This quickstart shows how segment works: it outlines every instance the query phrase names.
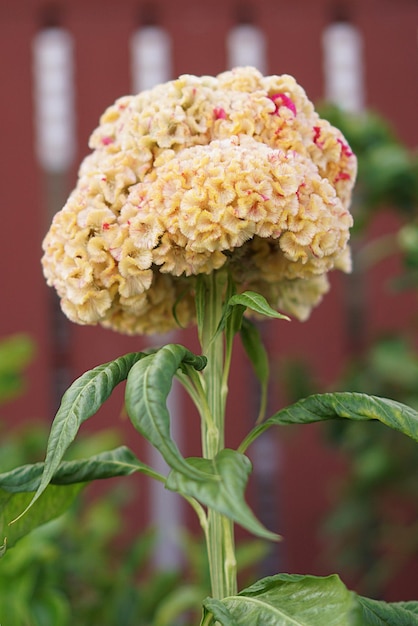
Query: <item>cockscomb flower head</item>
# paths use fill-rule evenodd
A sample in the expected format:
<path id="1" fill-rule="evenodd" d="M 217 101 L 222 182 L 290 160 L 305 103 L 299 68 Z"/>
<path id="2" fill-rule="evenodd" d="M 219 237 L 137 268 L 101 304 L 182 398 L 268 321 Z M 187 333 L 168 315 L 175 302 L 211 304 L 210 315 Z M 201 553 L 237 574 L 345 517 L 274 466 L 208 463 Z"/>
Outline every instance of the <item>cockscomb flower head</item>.
<path id="1" fill-rule="evenodd" d="M 139 94 L 121 98 L 105 112 L 89 143 L 93 151 L 82 163 L 77 184 L 63 209 L 56 215 L 44 242 L 43 269 L 49 285 L 56 287 L 64 311 L 71 320 L 83 324 L 99 324 L 126 333 L 165 332 L 178 324 L 186 325 L 195 320 L 194 289 L 197 275 L 210 273 L 224 267 L 233 278 L 239 291 L 251 289 L 265 296 L 273 307 L 305 320 L 328 288 L 327 274 L 331 269 L 350 270 L 349 231 L 352 224 L 349 205 L 356 172 L 356 159 L 341 133 L 318 115 L 302 88 L 288 75 L 263 77 L 256 69 L 248 67 L 225 72 L 215 77 L 186 75 Z"/>

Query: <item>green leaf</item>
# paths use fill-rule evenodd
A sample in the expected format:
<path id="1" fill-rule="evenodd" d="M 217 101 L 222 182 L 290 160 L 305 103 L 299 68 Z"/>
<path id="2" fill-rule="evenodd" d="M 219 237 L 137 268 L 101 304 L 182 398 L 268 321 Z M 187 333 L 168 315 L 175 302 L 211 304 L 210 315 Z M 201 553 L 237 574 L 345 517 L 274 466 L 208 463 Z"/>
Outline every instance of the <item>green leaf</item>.
<path id="1" fill-rule="evenodd" d="M 406 602 L 388 603 L 358 596 L 358 600 L 362 609 L 362 619 L 361 624 L 365 626 L 418 626 L 418 602 Z"/>
<path id="2" fill-rule="evenodd" d="M 62 399 L 60 407 L 53 422 L 48 442 L 43 474 L 38 488 L 31 503 L 28 507 L 38 499 L 49 483 L 63 458 L 66 451 L 75 438 L 81 424 L 97 412 L 100 407 L 107 399 L 117 385 L 126 378 L 130 369 L 136 362 L 148 354 L 139 352 L 128 354 L 108 363 L 99 366 L 85 373 L 74 382 L 65 393 Z"/>
<path id="3" fill-rule="evenodd" d="M 186 463 L 170 433 L 170 417 L 167 407 L 167 398 L 171 388 L 173 379 L 178 369 L 183 365 L 191 365 L 197 370 L 203 369 L 207 363 L 205 357 L 197 356 L 192 353 L 183 346 L 174 344 L 168 344 L 137 362 L 132 368 L 127 379 L 125 400 L 127 412 L 133 425 L 161 454 L 170 467 L 177 470 L 192 479 L 199 480 L 215 480 L 210 476 L 206 475 Z"/>
<path id="4" fill-rule="evenodd" d="M 247 308 L 262 316 L 273 318 L 288 320 L 288 322 L 290 318 L 280 313 L 271 307 L 265 298 L 256 292 L 247 291 L 240 294 L 236 294 L 231 297 L 225 305 L 223 315 L 221 319 L 217 330 L 217 334 L 223 331 L 228 320 L 236 307 L 237 309 L 236 319 L 235 321 L 236 333 L 240 328 L 240 321 Z"/>
<path id="5" fill-rule="evenodd" d="M 355 594 L 349 591 L 336 575 L 323 578 L 311 576 L 281 574 L 263 579 L 236 595 L 221 600 L 205 599 L 204 604 L 205 613 L 202 623 L 209 626 L 217 621 L 224 626 L 353 626 L 360 626 L 358 610 Z M 208 621 L 209 614 L 213 616 L 212 620 Z"/>
<path id="6" fill-rule="evenodd" d="M 279 411 L 262 424 L 252 430 L 238 449 L 242 452 L 261 434 L 270 427 L 276 425 L 305 424 L 339 418 L 361 421 L 377 420 L 390 427 L 418 441 L 418 412 L 403 404 L 392 400 L 364 394 L 351 392 L 334 392 L 336 393 L 315 394 L 299 401 L 294 404 Z"/>
<path id="7" fill-rule="evenodd" d="M 99 479 L 128 475 L 138 471 L 154 477 L 160 477 L 153 469 L 139 461 L 132 451 L 124 445 L 113 450 L 102 452 L 86 459 L 62 462 L 51 479 L 50 484 L 65 485 L 77 483 L 88 482 Z M 41 462 L 20 467 L 0 475 L 0 489 L 11 493 L 36 492 L 41 482 L 45 463 Z"/>
<path id="8" fill-rule="evenodd" d="M 42 481 L 44 463 L 29 464 L 0 475 L 0 537 L 7 537 L 7 547 L 11 547 L 17 540 L 38 526 L 62 514 L 71 505 L 84 483 L 99 479 L 129 475 L 137 471 L 161 480 L 163 478 L 153 470 L 139 461 L 129 448 L 122 446 L 114 450 L 100 453 L 90 458 L 62 463 L 52 477 L 49 485 L 27 513 L 9 526 L 10 521 L 16 518 L 24 508 L 28 506 Z"/>
<path id="9" fill-rule="evenodd" d="M 240 294 L 236 294 L 229 299 L 228 306 L 232 307 L 238 305 L 242 305 L 250 309 L 260 315 L 272 318 L 282 319 L 290 321 L 289 317 L 280 313 L 271 307 L 265 298 L 256 292 L 247 291 Z"/>
<path id="10" fill-rule="evenodd" d="M 209 478 L 205 481 L 193 479 L 181 472 L 172 471 L 167 478 L 166 488 L 190 497 L 194 498 L 206 506 L 226 516 L 239 524 L 249 531 L 260 537 L 272 540 L 279 540 L 279 536 L 265 529 L 256 518 L 246 503 L 244 497 L 244 492 L 252 468 L 248 458 L 234 450 L 222 449 L 214 459 L 192 458 L 185 459 L 188 465 Z"/>
<path id="11" fill-rule="evenodd" d="M 262 419 L 264 415 L 267 402 L 268 385 L 269 377 L 269 365 L 268 356 L 263 344 L 259 330 L 253 323 L 246 319 L 242 320 L 241 335 L 241 339 L 247 355 L 254 369 L 256 376 L 260 383 L 261 389 L 261 396 L 259 416 L 258 421 Z"/>

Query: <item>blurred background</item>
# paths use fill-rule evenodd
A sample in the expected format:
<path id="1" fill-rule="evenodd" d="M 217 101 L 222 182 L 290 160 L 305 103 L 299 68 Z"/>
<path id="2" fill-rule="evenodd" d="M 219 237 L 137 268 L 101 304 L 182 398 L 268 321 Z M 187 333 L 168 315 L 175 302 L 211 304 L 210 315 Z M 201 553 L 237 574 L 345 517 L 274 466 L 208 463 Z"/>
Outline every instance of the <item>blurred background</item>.
<path id="1" fill-rule="evenodd" d="M 139 91 L 182 74 L 215 74 L 238 65 L 253 65 L 266 74 L 293 74 L 322 113 L 343 130 L 359 158 L 360 173 L 353 209 L 357 223 L 353 233 L 354 269 L 352 276 L 332 276 L 332 290 L 306 323 L 266 323 L 261 327 L 272 361 L 271 411 L 314 391 L 353 389 L 392 397 L 418 406 L 417 306 L 418 246 L 417 207 L 418 167 L 414 149 L 418 142 L 417 106 L 418 102 L 417 7 L 415 0 L 247 0 L 56 0 L 0 0 L 0 109 L 2 148 L 0 159 L 2 245 L 0 249 L 2 297 L 0 311 L 0 472 L 27 460 L 43 458 L 44 428 L 51 422 L 64 389 L 86 369 L 166 338 L 122 337 L 108 330 L 72 325 L 62 316 L 54 293 L 45 286 L 40 264 L 42 240 L 54 213 L 61 208 L 75 182 L 78 165 L 88 151 L 88 138 L 105 108 L 122 95 Z M 254 552 L 260 576 L 280 571 L 321 574 L 337 571 L 352 588 L 389 600 L 412 600 L 418 592 L 418 454 L 415 447 L 375 425 L 289 428 L 262 438 L 249 452 L 255 466 L 250 495 L 260 518 L 286 540 L 270 551 Z M 104 538 L 131 537 L 141 528 L 156 527 L 157 547 L 150 559 L 158 571 L 177 570 L 185 561 L 178 529 L 183 522 L 197 529 L 188 509 L 177 498 L 141 481 L 130 480 L 131 492 L 121 497 L 127 509 Z M 254 422 L 258 389 L 238 345 L 231 382 L 229 446 L 236 446 Z M 100 436 L 128 441 L 143 460 L 157 465 L 161 462 L 135 437 L 123 415 L 122 394 L 117 394 L 84 431 L 105 433 Z M 185 456 L 198 453 L 198 423 L 179 389 L 171 395 L 175 435 Z M 197 346 L 193 329 L 169 336 L 195 350 Z M 33 425 L 38 424 L 42 434 L 34 436 Z"/>

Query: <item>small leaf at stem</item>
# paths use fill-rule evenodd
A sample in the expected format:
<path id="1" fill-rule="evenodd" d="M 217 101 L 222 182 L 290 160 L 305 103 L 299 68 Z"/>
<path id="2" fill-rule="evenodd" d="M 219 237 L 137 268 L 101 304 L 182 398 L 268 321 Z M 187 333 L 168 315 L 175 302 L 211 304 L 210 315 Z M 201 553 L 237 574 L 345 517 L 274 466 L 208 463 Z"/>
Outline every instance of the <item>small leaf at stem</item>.
<path id="1" fill-rule="evenodd" d="M 256 292 L 247 291 L 240 294 L 236 294 L 229 299 L 228 306 L 232 307 L 238 305 L 242 305 L 263 316 L 272 318 L 283 319 L 289 321 L 289 317 L 280 313 L 271 307 L 265 298 Z"/>
<path id="2" fill-rule="evenodd" d="M 239 332 L 244 313 L 247 308 L 262 316 L 273 318 L 282 319 L 289 321 L 290 318 L 280 313 L 272 308 L 264 297 L 257 293 L 251 291 L 247 291 L 240 294 L 234 294 L 225 304 L 222 317 L 219 324 L 215 337 L 219 335 L 224 330 L 233 314 L 234 318 L 232 324 L 234 332 Z"/>
<path id="3" fill-rule="evenodd" d="M 171 388 L 174 376 L 182 364 L 188 364 L 199 370 L 204 368 L 206 364 L 206 357 L 196 356 L 183 346 L 174 344 L 168 344 L 152 354 L 137 362 L 132 368 L 128 376 L 126 388 L 126 410 L 133 425 L 161 454 L 169 466 L 192 479 L 208 481 L 217 479 L 201 472 L 187 463 L 180 452 L 170 433 L 170 417 L 167 407 L 167 398 Z"/>
<path id="4" fill-rule="evenodd" d="M 349 591 L 336 575 L 323 578 L 311 576 L 281 574 L 263 579 L 236 595 L 219 600 L 209 598 L 204 601 L 205 615 L 213 614 L 213 622 L 203 622 L 207 624 L 214 624 L 216 620 L 223 626 L 250 626 L 268 624 L 279 626 L 361 626 L 358 620 L 359 612 L 355 594 Z"/>
<path id="5" fill-rule="evenodd" d="M 222 449 L 214 459 L 190 458 L 185 460 L 192 467 L 209 477 L 215 478 L 218 480 L 196 481 L 190 478 L 183 473 L 173 470 L 167 478 L 166 487 L 171 490 L 196 499 L 204 505 L 226 516 L 257 536 L 277 541 L 280 537 L 264 528 L 254 515 L 246 503 L 244 497 L 244 492 L 251 470 L 251 463 L 247 457 L 231 449 Z"/>
<path id="6" fill-rule="evenodd" d="M 85 373 L 74 382 L 65 393 L 62 399 L 61 404 L 51 427 L 43 473 L 39 486 L 31 501 L 21 515 L 25 514 L 32 504 L 39 498 L 50 482 L 66 451 L 74 439 L 82 423 L 95 414 L 111 394 L 113 390 L 121 381 L 125 380 L 132 365 L 149 354 L 142 352 L 128 354 L 108 363 L 99 366 Z"/>
<path id="7" fill-rule="evenodd" d="M 390 427 L 418 441 L 418 412 L 410 407 L 398 402 L 389 399 L 353 392 L 334 392 L 336 393 L 315 394 L 299 401 L 294 404 L 279 411 L 263 423 L 252 430 L 239 447 L 240 452 L 245 451 L 251 443 L 267 429 L 275 425 L 304 424 L 340 418 L 362 421 L 377 420 Z"/>

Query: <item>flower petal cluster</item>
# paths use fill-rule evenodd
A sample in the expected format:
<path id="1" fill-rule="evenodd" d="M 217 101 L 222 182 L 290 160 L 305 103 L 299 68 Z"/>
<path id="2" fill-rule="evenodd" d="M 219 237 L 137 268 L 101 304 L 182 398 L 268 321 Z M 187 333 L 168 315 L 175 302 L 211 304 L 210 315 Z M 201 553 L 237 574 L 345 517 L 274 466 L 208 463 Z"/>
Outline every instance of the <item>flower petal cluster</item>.
<path id="1" fill-rule="evenodd" d="M 89 143 L 93 151 L 81 164 L 77 185 L 63 209 L 56 214 L 44 242 L 43 270 L 49 284 L 56 288 L 64 311 L 71 320 L 83 324 L 99 324 L 126 333 L 165 332 L 178 324 L 187 325 L 195 319 L 193 292 L 197 275 L 227 268 L 240 290 L 252 289 L 267 297 L 271 305 L 304 320 L 328 289 L 327 273 L 333 269 L 350 271 L 349 230 L 352 224 L 349 205 L 356 172 L 356 159 L 341 133 L 318 115 L 302 88 L 289 75 L 263 77 L 255 68 L 247 67 L 225 72 L 215 77 L 186 75 L 134 96 L 122 97 L 105 112 Z"/>

